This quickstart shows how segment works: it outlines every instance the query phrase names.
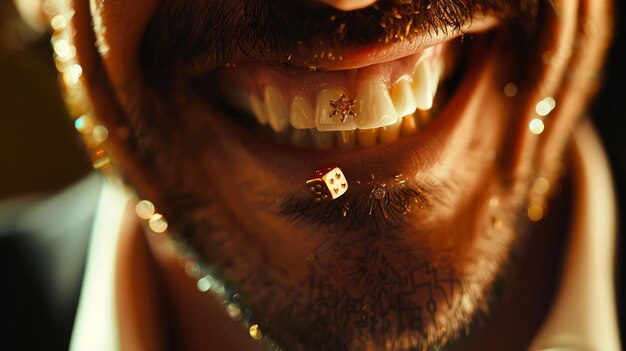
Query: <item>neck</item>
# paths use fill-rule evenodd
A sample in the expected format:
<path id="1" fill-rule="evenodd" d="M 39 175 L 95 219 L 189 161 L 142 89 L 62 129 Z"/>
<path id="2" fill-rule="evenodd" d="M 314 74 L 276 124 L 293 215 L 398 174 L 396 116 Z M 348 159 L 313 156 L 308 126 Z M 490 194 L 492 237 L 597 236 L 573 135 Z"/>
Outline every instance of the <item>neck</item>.
<path id="1" fill-rule="evenodd" d="M 254 350 L 259 348 L 245 333 L 239 325 L 228 318 L 219 302 L 208 294 L 199 292 L 195 281 L 187 276 L 167 235 L 146 233 L 143 228 L 135 221 L 126 226 L 127 230 L 121 235 L 117 269 L 117 286 L 118 312 L 120 323 L 120 344 L 122 350 L 146 349 L 153 350 L 184 349 L 189 351 L 212 349 L 231 351 Z M 133 218 L 133 208 L 128 208 L 128 217 Z"/>

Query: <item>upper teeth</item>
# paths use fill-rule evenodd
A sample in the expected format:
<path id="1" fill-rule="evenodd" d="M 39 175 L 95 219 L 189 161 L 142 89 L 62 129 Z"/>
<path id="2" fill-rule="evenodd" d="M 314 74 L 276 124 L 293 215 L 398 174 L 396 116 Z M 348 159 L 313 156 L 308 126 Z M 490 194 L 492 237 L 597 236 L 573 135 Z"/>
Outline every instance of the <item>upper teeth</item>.
<path id="1" fill-rule="evenodd" d="M 274 131 L 281 132 L 285 130 L 289 125 L 289 116 L 290 112 L 287 108 L 281 95 L 277 89 L 268 85 L 264 90 L 264 102 L 267 108 L 269 121 L 270 125 Z"/>
<path id="2" fill-rule="evenodd" d="M 239 91 L 234 94 L 232 86 L 228 89 L 226 97 L 239 107 L 247 110 L 255 116 L 260 124 L 268 124 L 275 132 L 282 132 L 290 126 L 296 129 L 311 129 L 315 128 L 319 131 L 348 131 L 356 129 L 371 129 L 395 125 L 403 117 L 414 113 L 416 109 L 423 110 L 431 109 L 443 67 L 443 60 L 432 60 L 427 57 L 419 60 L 410 75 L 403 75 L 390 87 L 379 79 L 370 79 L 363 81 L 357 91 L 356 102 L 353 111 L 357 116 L 350 116 L 343 122 L 338 115 L 332 115 L 333 108 L 329 102 L 338 100 L 342 95 L 346 95 L 346 89 L 342 87 L 330 87 L 322 90 L 317 94 L 314 106 L 306 97 L 296 94 L 288 104 L 279 90 L 272 86 L 264 86 L 262 99 L 253 94 L 247 94 Z"/>
<path id="3" fill-rule="evenodd" d="M 357 97 L 359 104 L 357 126 L 361 129 L 377 128 L 393 124 L 398 120 L 398 116 L 389 92 L 389 88 L 384 83 L 370 80 L 363 83 L 359 89 Z"/>
<path id="4" fill-rule="evenodd" d="M 300 129 L 308 129 L 316 127 L 316 122 L 315 113 L 311 105 L 307 99 L 301 96 L 295 96 L 292 101 L 290 113 L 290 123 L 293 128 Z"/>

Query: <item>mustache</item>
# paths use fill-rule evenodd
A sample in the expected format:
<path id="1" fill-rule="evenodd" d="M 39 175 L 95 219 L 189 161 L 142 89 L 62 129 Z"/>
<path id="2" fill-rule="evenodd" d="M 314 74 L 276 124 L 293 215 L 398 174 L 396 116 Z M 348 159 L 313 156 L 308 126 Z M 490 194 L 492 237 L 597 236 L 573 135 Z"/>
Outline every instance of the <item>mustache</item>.
<path id="1" fill-rule="evenodd" d="M 286 55 L 315 47 L 333 48 L 374 43 L 391 43 L 403 40 L 411 40 L 419 35 L 458 32 L 477 15 L 493 15 L 501 19 L 521 22 L 527 25 L 533 23 L 537 15 L 538 0 L 381 0 L 368 7 L 353 11 L 343 11 L 311 1 L 276 0 L 272 1 L 252 0 L 178 0 L 162 2 L 149 23 L 142 41 L 141 57 L 145 75 L 149 80 L 173 69 L 176 65 L 193 66 L 222 65 L 230 61 L 237 53 L 249 58 L 262 57 L 269 60 L 283 61 Z"/>
<path id="2" fill-rule="evenodd" d="M 280 204 L 279 215 L 291 222 L 305 223 L 309 226 L 337 226 L 346 231 L 367 229 L 371 233 L 394 240 L 404 232 L 412 229 L 411 225 L 406 222 L 406 215 L 412 212 L 430 210 L 431 204 L 429 200 L 435 196 L 435 187 L 431 185 L 408 184 L 403 178 L 394 184 L 372 183 L 368 190 L 358 191 L 354 194 L 346 194 L 344 199 L 340 199 L 329 202 L 317 202 L 312 199 L 304 200 L 293 195 L 288 197 Z M 266 201 L 262 206 L 269 206 Z"/>

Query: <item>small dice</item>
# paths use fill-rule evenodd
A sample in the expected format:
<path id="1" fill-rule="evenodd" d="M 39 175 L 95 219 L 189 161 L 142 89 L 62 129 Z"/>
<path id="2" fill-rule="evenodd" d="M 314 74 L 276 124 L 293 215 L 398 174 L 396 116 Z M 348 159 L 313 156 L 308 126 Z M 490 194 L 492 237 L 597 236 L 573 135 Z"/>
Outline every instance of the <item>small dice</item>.
<path id="1" fill-rule="evenodd" d="M 313 197 L 316 201 L 329 200 L 333 200 L 344 194 L 348 188 L 348 183 L 343 173 L 340 168 L 335 167 L 333 168 L 328 168 L 324 170 L 314 172 L 309 178 L 306 183 L 308 190 L 312 193 Z"/>

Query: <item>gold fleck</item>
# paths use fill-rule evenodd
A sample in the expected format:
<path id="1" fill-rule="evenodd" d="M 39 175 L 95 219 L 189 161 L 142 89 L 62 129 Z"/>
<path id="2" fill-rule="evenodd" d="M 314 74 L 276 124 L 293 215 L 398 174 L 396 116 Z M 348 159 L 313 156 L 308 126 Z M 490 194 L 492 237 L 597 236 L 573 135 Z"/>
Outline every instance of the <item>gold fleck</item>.
<path id="1" fill-rule="evenodd" d="M 553 55 L 551 51 L 545 51 L 542 55 L 542 59 L 543 63 L 547 65 L 551 65 L 553 61 Z"/>
<path id="2" fill-rule="evenodd" d="M 536 118 L 532 120 L 531 120 L 529 124 L 529 129 L 531 133 L 537 135 L 541 134 L 544 130 L 545 127 L 543 121 L 540 119 Z"/>
<path id="3" fill-rule="evenodd" d="M 494 217 L 492 220 L 492 226 L 495 230 L 499 230 L 502 229 L 503 225 L 503 223 L 501 219 L 497 218 Z"/>
<path id="4" fill-rule="evenodd" d="M 556 101 L 551 97 L 546 97 L 536 104 L 535 108 L 535 112 L 540 116 L 546 116 L 554 109 L 556 105 Z"/>
<path id="5" fill-rule="evenodd" d="M 242 319 L 242 315 L 241 310 L 236 304 L 231 303 L 226 306 L 226 312 L 233 321 L 239 321 Z"/>
<path id="6" fill-rule="evenodd" d="M 102 169 L 108 167 L 110 164 L 110 160 L 109 158 L 104 151 L 105 150 L 97 150 L 93 155 L 93 159 L 92 164 L 95 169 Z"/>
<path id="7" fill-rule="evenodd" d="M 152 202 L 151 202 L 147 200 L 142 200 L 136 204 L 135 208 L 137 216 L 141 218 L 142 219 L 146 220 L 150 219 L 155 212 L 155 208 Z"/>
<path id="8" fill-rule="evenodd" d="M 516 96 L 518 92 L 518 88 L 516 84 L 512 83 L 507 83 L 504 87 L 504 95 L 511 98 Z"/>
<path id="9" fill-rule="evenodd" d="M 533 185 L 533 189 L 537 191 L 539 193 L 546 193 L 549 189 L 550 184 L 549 184 L 548 180 L 542 177 L 536 179 Z"/>
<path id="10" fill-rule="evenodd" d="M 57 15 L 53 17 L 50 22 L 53 29 L 56 30 L 60 30 L 65 28 L 67 24 L 66 18 L 61 15 Z"/>
<path id="11" fill-rule="evenodd" d="M 250 325 L 249 332 L 250 336 L 255 340 L 260 340 L 263 338 L 263 334 L 259 326 L 260 325 L 254 324 L 251 327 Z"/>
<path id="12" fill-rule="evenodd" d="M 88 133 L 92 130 L 94 123 L 93 125 L 93 120 L 91 119 L 89 115 L 82 115 L 82 116 L 76 119 L 74 123 L 76 130 L 82 134 L 84 134 Z"/>
<path id="13" fill-rule="evenodd" d="M 494 196 L 490 198 L 489 202 L 489 206 L 493 209 L 497 208 L 498 207 L 500 202 L 499 197 L 495 196 Z"/>
<path id="14" fill-rule="evenodd" d="M 65 68 L 62 75 L 62 76 L 64 83 L 68 86 L 73 86 L 79 83 L 80 78 L 82 75 L 82 67 L 78 64 L 72 64 Z"/>
<path id="15" fill-rule="evenodd" d="M 168 226 L 168 224 L 165 218 L 161 215 L 162 214 L 156 213 L 150 217 L 149 221 L 149 225 L 150 229 L 156 233 L 162 233 L 166 231 Z"/>
<path id="16" fill-rule="evenodd" d="M 544 215 L 544 208 L 537 204 L 532 204 L 532 205 L 528 207 L 527 215 L 531 221 L 536 222 L 542 219 Z"/>
<path id="17" fill-rule="evenodd" d="M 108 137 L 108 129 L 101 125 L 95 126 L 92 132 L 92 136 L 95 142 L 99 144 L 100 143 L 104 142 Z"/>

